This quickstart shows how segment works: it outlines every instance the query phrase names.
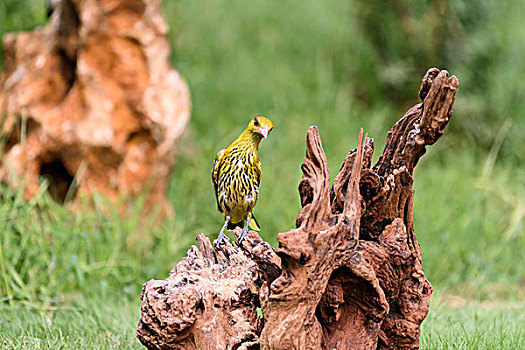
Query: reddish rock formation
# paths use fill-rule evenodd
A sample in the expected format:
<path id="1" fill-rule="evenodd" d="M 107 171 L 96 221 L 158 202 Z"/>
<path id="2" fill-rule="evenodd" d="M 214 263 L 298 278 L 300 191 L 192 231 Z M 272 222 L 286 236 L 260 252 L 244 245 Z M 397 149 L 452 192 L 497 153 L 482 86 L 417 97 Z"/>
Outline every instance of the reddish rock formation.
<path id="1" fill-rule="evenodd" d="M 251 230 L 240 247 L 227 243 L 212 250 L 209 240 L 202 235 L 198 237 L 199 248 L 193 247 L 165 281 L 150 281 L 144 285 L 142 295 L 142 314 L 137 331 L 138 339 L 150 349 L 264 349 L 268 350 L 313 349 L 415 349 L 419 347 L 420 326 L 427 314 L 432 288 L 423 272 L 421 251 L 415 235 L 412 214 L 414 197 L 412 173 L 419 159 L 425 152 L 425 147 L 434 143 L 440 138 L 450 118 L 458 84 L 455 76 L 449 77 L 448 72 L 430 69 L 425 76 L 420 91 L 421 103 L 414 106 L 394 126 L 388 134 L 386 146 L 379 161 L 372 167 L 373 140 L 360 133 L 357 149 L 348 153 L 338 174 L 330 187 L 327 162 L 316 127 L 311 127 L 307 134 L 306 157 L 302 166 L 303 178 L 299 185 L 302 208 L 297 217 L 296 228 L 278 235 L 279 247 L 274 250 Z M 257 309 L 260 305 L 262 318 L 257 318 Z"/>
<path id="2" fill-rule="evenodd" d="M 121 195 L 133 197 L 145 188 L 150 191 L 148 205 L 159 204 L 166 210 L 170 210 L 164 194 L 168 176 L 173 167 L 176 143 L 190 116 L 190 98 L 186 82 L 169 66 L 169 47 L 166 39 L 167 27 L 161 15 L 158 0 L 60 0 L 48 25 L 32 32 L 7 34 L 3 41 L 5 61 L 0 81 L 0 109 L 5 117 L 1 132 L 7 138 L 0 170 L 1 179 L 17 186 L 22 177 L 27 183 L 26 191 L 29 198 L 39 187 L 39 177 L 50 178 L 50 193 L 60 202 L 64 201 L 75 176 L 78 176 L 78 190 L 88 195 L 97 190 L 114 200 Z"/>

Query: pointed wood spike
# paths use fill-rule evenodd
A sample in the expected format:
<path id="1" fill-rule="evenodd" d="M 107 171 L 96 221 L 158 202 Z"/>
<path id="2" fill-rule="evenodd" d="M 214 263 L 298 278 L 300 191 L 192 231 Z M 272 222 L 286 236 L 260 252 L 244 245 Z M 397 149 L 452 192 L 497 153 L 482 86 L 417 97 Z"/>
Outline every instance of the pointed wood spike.
<path id="1" fill-rule="evenodd" d="M 308 229 L 321 224 L 327 217 L 330 211 L 329 172 L 326 157 L 318 131 L 316 126 L 311 126 L 308 131 L 306 142 L 306 156 L 302 165 L 303 176 L 299 186 L 299 191 L 301 199 L 301 204 L 303 208 L 298 215 L 296 219 L 296 226 L 304 229 Z M 313 212 L 318 213 L 315 215 L 309 215 Z"/>
<path id="2" fill-rule="evenodd" d="M 356 221 L 356 227 L 359 223 L 360 211 L 360 205 L 361 197 L 359 191 L 359 187 L 362 163 L 364 152 L 363 128 L 361 128 L 358 139 L 358 143 L 357 147 L 351 174 L 348 185 L 344 207 L 343 213 L 345 216 L 347 221 Z"/>

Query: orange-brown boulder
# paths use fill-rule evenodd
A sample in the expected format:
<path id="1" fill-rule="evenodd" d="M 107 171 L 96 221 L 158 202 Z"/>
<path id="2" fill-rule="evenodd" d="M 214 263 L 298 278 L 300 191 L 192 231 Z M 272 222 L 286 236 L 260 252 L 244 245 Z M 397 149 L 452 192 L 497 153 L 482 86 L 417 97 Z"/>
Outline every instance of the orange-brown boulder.
<path id="1" fill-rule="evenodd" d="M 186 82 L 169 65 L 169 48 L 166 37 L 167 27 L 160 12 L 158 0 L 59 0 L 51 15 L 49 24 L 32 32 L 6 34 L 3 40 L 4 62 L 0 82 L 0 112 L 3 117 L 1 127 L 5 142 L 0 169 L 1 180 L 17 186 L 24 182 L 27 197 L 31 197 L 38 190 L 42 178 L 49 178 L 51 194 L 59 203 L 74 195 L 75 190 L 87 194 L 100 191 L 114 201 L 121 196 L 132 198 L 144 190 L 149 191 L 147 207 L 158 204 L 166 211 L 170 210 L 165 197 L 165 189 L 168 177 L 173 167 L 177 140 L 187 124 L 190 114 L 190 97 Z"/>

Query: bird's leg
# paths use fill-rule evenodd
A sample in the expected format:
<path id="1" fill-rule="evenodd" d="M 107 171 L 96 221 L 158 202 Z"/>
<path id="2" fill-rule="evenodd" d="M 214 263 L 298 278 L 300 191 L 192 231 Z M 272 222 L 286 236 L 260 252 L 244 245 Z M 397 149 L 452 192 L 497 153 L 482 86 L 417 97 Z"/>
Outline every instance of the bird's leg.
<path id="1" fill-rule="evenodd" d="M 221 242 L 225 234 L 224 233 L 225 230 L 229 222 L 231 217 L 228 215 L 226 218 L 225 222 L 220 232 L 216 242 L 216 245 L 219 245 Z"/>
<path id="2" fill-rule="evenodd" d="M 241 244 L 244 238 L 248 231 L 248 226 L 250 218 L 250 215 L 249 215 L 246 220 L 246 223 L 242 231 L 240 237 L 239 235 L 238 243 Z"/>

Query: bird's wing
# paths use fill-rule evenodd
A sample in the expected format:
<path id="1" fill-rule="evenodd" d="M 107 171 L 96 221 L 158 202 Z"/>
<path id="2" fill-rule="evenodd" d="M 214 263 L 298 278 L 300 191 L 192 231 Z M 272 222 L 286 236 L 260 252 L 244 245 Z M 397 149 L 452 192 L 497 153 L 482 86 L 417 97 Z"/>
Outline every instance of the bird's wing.
<path id="1" fill-rule="evenodd" d="M 260 161 L 257 161 L 255 168 L 254 166 L 255 179 L 257 187 L 258 188 L 260 184 L 261 176 L 261 166 Z"/>
<path id="2" fill-rule="evenodd" d="M 215 194 L 217 202 L 217 205 L 219 212 L 223 212 L 223 211 L 219 205 L 218 198 L 218 184 L 219 176 L 220 164 L 223 158 L 225 151 L 225 149 L 221 149 L 217 154 L 215 158 L 212 173 L 212 181 L 214 185 Z"/>
<path id="3" fill-rule="evenodd" d="M 259 188 L 261 177 L 261 168 L 260 161 L 257 161 L 254 166 L 253 173 L 254 174 L 253 179 L 255 187 L 257 194 L 257 198 L 258 196 Z M 252 209 L 251 215 L 251 219 L 249 223 L 250 228 L 256 231 L 260 231 L 260 226 L 255 217 Z"/>

